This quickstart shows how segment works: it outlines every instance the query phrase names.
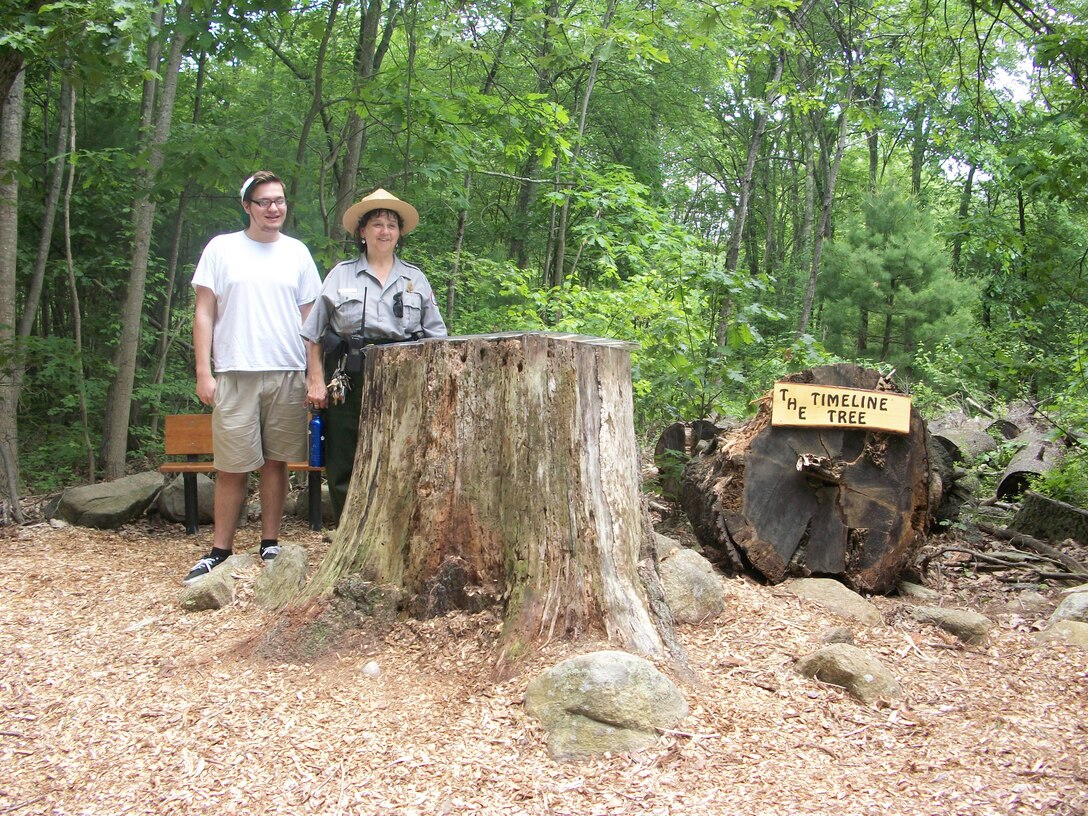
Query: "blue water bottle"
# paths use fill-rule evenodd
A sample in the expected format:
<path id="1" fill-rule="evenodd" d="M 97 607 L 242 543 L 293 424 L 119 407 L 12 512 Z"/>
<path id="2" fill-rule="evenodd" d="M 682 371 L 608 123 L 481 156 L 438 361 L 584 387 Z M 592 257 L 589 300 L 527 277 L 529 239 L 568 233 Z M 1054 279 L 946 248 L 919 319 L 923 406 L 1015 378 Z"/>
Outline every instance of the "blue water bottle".
<path id="1" fill-rule="evenodd" d="M 322 417 L 320 413 L 313 413 L 308 425 L 309 437 L 309 465 L 312 467 L 324 467 L 324 429 Z"/>

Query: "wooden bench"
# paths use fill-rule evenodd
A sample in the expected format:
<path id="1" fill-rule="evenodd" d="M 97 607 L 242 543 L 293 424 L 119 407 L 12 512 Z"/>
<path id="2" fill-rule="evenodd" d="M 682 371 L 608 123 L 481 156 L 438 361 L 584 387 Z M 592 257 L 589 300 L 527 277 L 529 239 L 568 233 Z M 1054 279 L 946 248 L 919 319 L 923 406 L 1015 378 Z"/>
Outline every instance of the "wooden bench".
<path id="1" fill-rule="evenodd" d="M 212 441 L 211 414 L 165 415 L 165 434 L 164 441 L 165 453 L 169 456 L 184 456 L 185 460 L 164 462 L 159 469 L 163 474 L 182 474 L 184 481 L 185 526 L 187 534 L 195 534 L 198 530 L 198 506 L 196 474 L 215 472 L 211 457 L 213 452 Z M 288 463 L 288 470 L 308 473 L 308 504 L 310 528 L 318 532 L 322 527 L 322 514 L 321 467 L 312 467 L 306 462 Z"/>

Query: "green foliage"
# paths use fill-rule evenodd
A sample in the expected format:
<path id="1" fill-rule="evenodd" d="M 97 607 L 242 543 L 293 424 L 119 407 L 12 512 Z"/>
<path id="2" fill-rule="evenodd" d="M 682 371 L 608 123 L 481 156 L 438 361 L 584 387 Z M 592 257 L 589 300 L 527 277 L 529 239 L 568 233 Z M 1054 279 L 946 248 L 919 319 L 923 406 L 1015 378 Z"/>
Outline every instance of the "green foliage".
<path id="1" fill-rule="evenodd" d="M 952 316 L 951 325 L 963 323 L 953 315 L 968 308 L 972 287 L 952 277 L 948 269 L 947 256 L 928 217 L 909 199 L 886 190 L 864 199 L 858 217 L 852 220 L 839 238 L 828 244 L 819 291 L 822 302 L 821 320 L 828 347 L 838 352 L 878 361 L 888 361 L 906 369 L 910 366 L 915 345 L 946 336 L 951 327 L 942 322 Z"/>
<path id="2" fill-rule="evenodd" d="M 571 280 L 563 287 L 546 291 L 535 287 L 530 274 L 513 266 L 476 258 L 463 259 L 463 277 L 458 286 L 456 333 L 468 334 L 507 330 L 551 330 L 626 340 L 638 345 L 632 350 L 633 386 L 639 428 L 655 427 L 676 419 L 747 414 L 754 391 L 787 371 L 782 355 L 777 366 L 768 366 L 762 327 L 780 325 L 784 317 L 760 305 L 767 292 L 767 282 L 722 272 L 717 261 L 689 245 L 676 254 L 663 253 L 654 257 L 671 268 L 669 275 L 654 266 L 621 280 L 612 278 L 593 285 Z M 714 337 L 717 309 L 723 295 L 732 298 L 734 316 L 726 339 L 720 346 Z"/>
<path id="3" fill-rule="evenodd" d="M 403 256 L 425 268 L 443 305 L 448 285 L 457 300 L 450 328 L 459 333 L 552 329 L 631 340 L 637 423 L 643 435 L 672 419 L 749 412 L 751 401 L 783 374 L 841 358 L 895 370 L 925 412 L 939 412 L 970 398 L 987 403 L 1026 395 L 1070 413 L 1084 395 L 1088 144 L 1084 136 L 1083 3 L 1052 5 L 1047 30 L 1032 30 L 997 4 L 947 4 L 937 17 L 912 4 L 810 7 L 780 0 L 711 5 L 676 0 L 634 5 L 573 2 L 549 12 L 537 3 L 421 3 L 382 17 L 373 71 L 358 76 L 361 5 L 325 2 L 168 3 L 162 30 L 151 24 L 155 5 L 128 0 L 57 0 L 31 15 L 10 4 L 0 11 L 0 45 L 27 59 L 27 107 L 21 167 L 16 301 L 25 297 L 40 237 L 62 75 L 79 90 L 70 242 L 82 313 L 84 364 L 96 446 L 132 252 L 133 182 L 148 158 L 137 151 L 142 85 L 157 75 L 144 61 L 153 36 L 166 51 L 176 31 L 188 35 L 165 165 L 152 191 L 158 204 L 135 386 L 131 455 L 146 458 L 156 450 L 153 416 L 192 408 L 191 270 L 210 236 L 239 227 L 238 184 L 255 167 L 270 167 L 292 182 L 288 231 L 306 242 L 324 269 L 347 253 L 335 216 L 351 111 L 361 115 L 365 130 L 356 193 L 383 186 L 415 203 L 423 217 Z M 59 223 L 54 231 L 19 417 L 24 472 L 34 489 L 85 475 L 72 354 L 73 323 Z M 850 125 L 820 266 L 811 335 L 793 337 L 813 263 L 814 240 L 841 111 Z M 721 256 L 736 224 L 739 188 L 760 112 L 770 116 L 756 159 L 737 272 L 727 272 Z M 156 347 L 175 238 L 179 263 L 170 326 L 181 327 L 160 386 L 155 383 Z M 566 206 L 565 281 L 551 289 L 561 209 Z M 1029 97 L 1017 102 L 995 78 L 999 70 L 1022 78 Z M 962 31 L 990 31 L 985 16 L 1002 9 L 1001 37 L 963 38 Z M 449 280 L 455 236 L 461 238 L 458 278 Z M 1038 58 L 1030 76 L 1020 69 L 1025 52 Z M 865 96 L 845 94 L 846 76 Z M 589 66 L 598 68 L 589 99 Z"/>
<path id="4" fill-rule="evenodd" d="M 1033 489 L 1054 499 L 1068 503 L 1081 508 L 1088 508 L 1088 450 L 1082 442 L 1065 457 L 1058 468 L 1046 474 L 1033 485 Z"/>

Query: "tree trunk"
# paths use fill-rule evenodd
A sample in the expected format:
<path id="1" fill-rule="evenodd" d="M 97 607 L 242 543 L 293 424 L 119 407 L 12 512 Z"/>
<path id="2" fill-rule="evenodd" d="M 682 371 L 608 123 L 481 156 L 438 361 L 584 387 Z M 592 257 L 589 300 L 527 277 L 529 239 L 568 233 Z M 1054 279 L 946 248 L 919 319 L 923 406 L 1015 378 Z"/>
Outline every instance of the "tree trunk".
<path id="1" fill-rule="evenodd" d="M 628 343 L 569 335 L 535 333 L 462 337 L 373 347 L 367 355 L 358 448 L 345 510 L 330 549 L 303 594 L 310 599 L 327 592 L 342 578 L 357 574 L 370 581 L 399 588 L 416 614 L 426 614 L 435 589 L 452 568 L 462 572 L 468 584 L 501 603 L 504 618 L 499 667 L 552 638 L 604 637 L 626 649 L 660 656 L 672 625 L 650 613 L 645 577 L 647 554 L 639 551 L 648 530 L 640 504 L 638 452 L 634 430 Z"/>
<path id="2" fill-rule="evenodd" d="M 377 73 L 392 36 L 399 13 L 399 0 L 393 0 L 389 5 L 387 23 L 379 43 L 378 35 L 382 12 L 382 0 L 368 0 L 361 22 L 356 54 L 356 70 L 352 96 L 344 129 L 345 155 L 332 219 L 329 225 L 329 235 L 338 235 L 343 214 L 351 205 L 356 194 L 356 184 L 359 167 L 366 140 L 366 123 L 358 110 L 357 100 L 363 89 Z"/>
<path id="3" fill-rule="evenodd" d="M 521 270 L 528 268 L 528 237 L 530 233 L 531 211 L 538 197 L 538 183 L 535 179 L 540 169 L 539 150 L 531 149 L 523 164 L 516 201 L 510 224 L 510 239 L 507 257 Z M 554 90 L 555 74 L 553 69 L 545 67 L 553 64 L 552 54 L 554 47 L 553 29 L 559 19 L 559 6 L 557 0 L 546 0 L 545 10 L 540 22 L 541 36 L 535 52 L 536 90 L 538 94 L 551 94 Z M 545 287 L 551 284 L 547 265 L 551 263 L 551 232 L 549 232 L 548 246 L 545 255 L 545 266 L 542 283 Z"/>
<path id="4" fill-rule="evenodd" d="M 831 215 L 836 187 L 837 176 L 844 150 L 848 131 L 848 115 L 851 98 L 849 92 L 843 101 L 838 123 L 838 135 L 833 154 L 829 145 L 823 150 L 826 158 L 826 176 L 820 221 L 813 238 L 813 248 L 809 279 L 796 334 L 798 339 L 808 331 L 815 297 L 816 286 L 820 270 L 821 254 L 824 240 L 829 234 Z"/>
<path id="5" fill-rule="evenodd" d="M 597 44 L 590 62 L 585 87 L 579 103 L 579 113 L 577 133 L 574 142 L 570 163 L 570 170 L 572 174 L 572 183 L 577 183 L 577 171 L 581 149 L 583 145 L 588 116 L 588 108 L 602 59 L 601 55 L 611 40 Z M 565 192 L 559 215 L 559 221 L 556 233 L 555 256 L 551 268 L 551 287 L 561 287 L 566 277 L 566 243 L 570 212 L 570 194 Z M 618 0 L 608 0 L 601 28 L 603 34 L 609 31 Z"/>
<path id="6" fill-rule="evenodd" d="M 149 70 L 162 73 L 161 95 L 158 101 L 153 132 L 145 135 L 144 145 L 149 152 L 148 165 L 137 173 L 133 209 L 133 245 L 128 285 L 121 313 L 121 330 L 116 357 L 117 371 L 109 390 L 103 440 L 103 465 L 107 479 L 116 479 L 124 475 L 132 394 L 134 387 L 151 239 L 156 207 L 152 191 L 163 162 L 163 147 L 169 137 L 181 60 L 187 38 L 183 26 L 188 23 L 189 3 L 184 1 L 178 8 L 178 24 L 173 34 L 169 55 L 165 65 L 159 65 L 155 48 L 150 49 Z"/>
<path id="7" fill-rule="evenodd" d="M 340 0 L 331 0 L 325 26 L 314 63 L 312 75 L 309 79 L 312 89 L 309 109 L 303 119 L 299 133 L 294 166 L 289 184 L 287 197 L 290 202 L 296 201 L 298 192 L 300 174 L 298 168 L 303 168 L 308 146 L 309 136 L 314 123 L 320 114 L 325 103 L 324 95 L 324 70 L 329 43 L 335 28 L 335 23 L 340 7 Z M 293 208 L 289 211 L 293 227 L 297 228 L 299 208 Z M 336 222 L 329 224 L 326 217 L 327 228 L 325 232 L 338 235 Z"/>
<path id="8" fill-rule="evenodd" d="M 917 410 L 912 410 L 908 435 L 836 428 L 774 427 L 770 424 L 770 399 L 766 400 L 749 424 L 719 437 L 718 444 L 693 459 L 683 471 L 681 501 L 703 546 L 721 554 L 735 570 L 751 566 L 775 583 L 791 575 L 837 576 L 863 592 L 887 592 L 922 541 L 929 522 L 929 474 L 925 426 Z M 887 390 L 878 371 L 845 364 L 817 368 L 784 378 L 789 381 L 850 388 Z"/>
<path id="9" fill-rule="evenodd" d="M 18 254 L 18 167 L 21 153 L 22 119 L 24 100 L 24 72 L 20 69 L 5 90 L 0 111 L 0 351 L 5 362 L 0 371 L 0 494 L 4 495 L 8 504 L 0 521 L 7 521 L 9 516 L 21 523 L 23 519 L 20 504 L 17 415 L 18 389 L 15 374 L 15 309 Z"/>
<path id="10" fill-rule="evenodd" d="M 952 240 L 952 258 L 951 263 L 952 271 L 958 275 L 964 270 L 961 259 L 967 219 L 970 213 L 970 207 L 973 190 L 973 181 L 976 170 L 975 163 L 970 163 L 961 194 L 957 224 Z"/>
<path id="11" fill-rule="evenodd" d="M 786 59 L 785 51 L 775 55 L 771 70 L 765 85 L 765 97 L 753 120 L 752 138 L 749 142 L 745 166 L 740 181 L 729 243 L 726 254 L 726 269 L 730 272 L 735 271 L 738 265 L 740 248 L 746 222 L 756 163 L 761 150 L 768 120 L 775 107 L 779 91 L 779 85 Z M 724 336 L 724 331 L 718 330 L 719 343 Z"/>
<path id="12" fill-rule="evenodd" d="M 69 113 L 76 97 L 74 89 L 65 77 L 61 83 L 56 137 L 52 153 L 53 165 L 44 205 L 37 253 L 27 291 L 23 313 L 20 319 L 18 333 L 21 340 L 30 336 L 39 306 L 48 262 L 57 208 L 61 193 L 64 173 L 68 160 L 65 153 L 68 141 L 67 130 L 70 117 Z M 20 357 L 18 378 L 21 382 L 23 362 Z"/>
<path id="13" fill-rule="evenodd" d="M 67 162 L 67 181 L 64 194 L 63 207 L 63 225 L 65 252 L 65 260 L 71 297 L 72 320 L 74 349 L 74 360 L 81 421 L 81 428 L 87 460 L 88 483 L 94 484 L 96 475 L 96 465 L 94 447 L 91 438 L 83 356 L 81 308 L 73 257 L 71 235 L 71 202 L 76 166 L 73 162 Z M 68 108 L 68 155 L 75 156 L 76 139 L 75 102 L 74 95 Z"/>

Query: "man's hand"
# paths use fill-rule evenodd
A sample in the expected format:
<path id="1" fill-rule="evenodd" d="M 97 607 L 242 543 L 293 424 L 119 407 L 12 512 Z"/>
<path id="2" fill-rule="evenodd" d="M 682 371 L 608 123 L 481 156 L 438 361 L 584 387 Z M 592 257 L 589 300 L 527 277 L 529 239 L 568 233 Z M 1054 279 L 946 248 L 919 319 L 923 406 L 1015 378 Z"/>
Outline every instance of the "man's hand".
<path id="1" fill-rule="evenodd" d="M 217 382 L 214 376 L 210 375 L 197 375 L 196 394 L 202 403 L 209 406 L 213 405 Z"/>

